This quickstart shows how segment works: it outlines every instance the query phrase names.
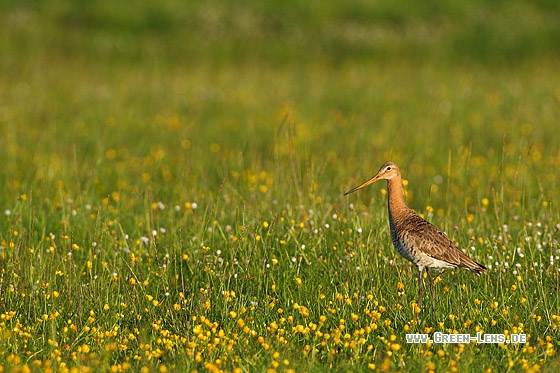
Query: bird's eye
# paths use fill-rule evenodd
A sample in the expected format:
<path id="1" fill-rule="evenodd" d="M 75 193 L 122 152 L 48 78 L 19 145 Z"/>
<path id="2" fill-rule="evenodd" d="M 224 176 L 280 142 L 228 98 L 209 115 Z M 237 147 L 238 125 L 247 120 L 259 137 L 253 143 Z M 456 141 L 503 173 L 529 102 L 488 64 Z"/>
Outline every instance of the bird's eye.
<path id="1" fill-rule="evenodd" d="M 391 168 L 389 165 L 386 169 L 387 171 L 391 170 Z"/>

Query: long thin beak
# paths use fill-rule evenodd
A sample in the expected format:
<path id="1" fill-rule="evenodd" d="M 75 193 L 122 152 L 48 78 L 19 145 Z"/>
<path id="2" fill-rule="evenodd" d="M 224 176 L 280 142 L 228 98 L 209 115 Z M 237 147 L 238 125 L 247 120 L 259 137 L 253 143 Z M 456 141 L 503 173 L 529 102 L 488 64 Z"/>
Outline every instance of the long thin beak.
<path id="1" fill-rule="evenodd" d="M 358 186 L 344 193 L 344 195 L 347 195 L 365 187 L 379 180 L 380 179 L 379 174 L 376 174 L 375 176 Z"/>

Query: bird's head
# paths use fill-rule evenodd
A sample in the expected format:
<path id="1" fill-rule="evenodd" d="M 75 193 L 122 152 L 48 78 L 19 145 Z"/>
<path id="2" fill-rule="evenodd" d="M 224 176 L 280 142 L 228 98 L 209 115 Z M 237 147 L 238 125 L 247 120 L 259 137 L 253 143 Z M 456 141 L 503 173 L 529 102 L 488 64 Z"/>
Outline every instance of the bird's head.
<path id="1" fill-rule="evenodd" d="M 343 194 L 346 195 L 356 191 L 369 185 L 379 180 L 385 179 L 386 180 L 390 180 L 401 176 L 400 170 L 396 164 L 392 162 L 387 162 L 381 167 L 375 176 L 358 186 Z"/>

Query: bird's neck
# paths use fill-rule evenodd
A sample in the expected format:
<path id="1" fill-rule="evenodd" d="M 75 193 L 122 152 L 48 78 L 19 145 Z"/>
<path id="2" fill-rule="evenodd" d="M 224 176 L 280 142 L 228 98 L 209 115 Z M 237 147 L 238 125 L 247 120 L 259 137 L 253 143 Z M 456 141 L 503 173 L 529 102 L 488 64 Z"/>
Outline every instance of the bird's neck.
<path id="1" fill-rule="evenodd" d="M 388 207 L 390 216 L 395 217 L 399 216 L 403 212 L 407 209 L 403 194 L 402 182 L 400 177 L 388 180 Z"/>

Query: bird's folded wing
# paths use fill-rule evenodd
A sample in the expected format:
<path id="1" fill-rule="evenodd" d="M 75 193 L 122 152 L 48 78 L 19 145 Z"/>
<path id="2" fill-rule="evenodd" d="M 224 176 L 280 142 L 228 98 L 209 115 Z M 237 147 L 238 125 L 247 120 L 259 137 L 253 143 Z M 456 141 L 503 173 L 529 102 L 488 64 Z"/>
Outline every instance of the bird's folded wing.
<path id="1" fill-rule="evenodd" d="M 472 266 L 476 263 L 458 248 L 442 231 L 432 224 L 415 214 L 408 217 L 406 232 L 403 236 L 403 240 L 409 245 L 435 259 L 447 262 L 454 265 L 466 267 Z"/>

